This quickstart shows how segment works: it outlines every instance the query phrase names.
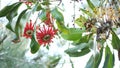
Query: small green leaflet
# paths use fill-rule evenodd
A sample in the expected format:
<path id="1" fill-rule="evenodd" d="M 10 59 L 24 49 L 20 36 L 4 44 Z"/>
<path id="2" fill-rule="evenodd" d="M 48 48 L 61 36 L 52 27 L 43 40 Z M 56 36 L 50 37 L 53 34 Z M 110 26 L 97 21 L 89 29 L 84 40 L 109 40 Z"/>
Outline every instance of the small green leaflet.
<path id="1" fill-rule="evenodd" d="M 33 53 L 33 54 L 37 52 L 38 51 L 40 46 L 36 40 L 34 35 L 33 34 L 31 41 L 30 47 L 31 49 L 31 53 Z"/>
<path id="2" fill-rule="evenodd" d="M 85 31 L 79 28 L 68 28 L 67 32 L 65 34 L 64 32 L 62 33 L 61 34 L 62 37 L 67 40 L 74 41 L 78 40 L 82 37 L 82 33 Z"/>
<path id="3" fill-rule="evenodd" d="M 59 31 L 64 33 L 68 33 L 68 29 L 65 27 L 64 23 L 63 23 L 56 21 L 57 26 Z"/>
<path id="4" fill-rule="evenodd" d="M 87 0 L 87 2 L 90 8 L 94 11 L 95 10 L 95 6 L 93 4 L 90 0 Z"/>
<path id="5" fill-rule="evenodd" d="M 50 55 L 49 59 L 51 59 L 49 61 L 48 68 L 55 68 L 57 65 L 57 63 L 58 65 L 61 58 L 61 56 L 57 56 L 51 57 Z"/>
<path id="6" fill-rule="evenodd" d="M 94 56 L 92 55 L 87 63 L 85 68 L 98 68 L 102 58 L 103 52 L 103 48 L 101 48 L 100 53 L 98 53 Z"/>
<path id="7" fill-rule="evenodd" d="M 87 63 L 85 68 L 94 68 L 94 56 L 92 55 Z"/>
<path id="8" fill-rule="evenodd" d="M 78 26 L 83 27 L 85 22 L 86 22 L 87 19 L 83 16 L 81 14 L 80 17 L 75 20 L 75 22 Z"/>
<path id="9" fill-rule="evenodd" d="M 47 19 L 46 14 L 46 10 L 44 9 L 42 9 L 42 11 L 39 15 L 39 17 L 41 21 L 45 21 Z"/>
<path id="10" fill-rule="evenodd" d="M 6 18 L 10 21 L 9 22 L 6 26 L 7 28 L 13 32 L 14 32 L 13 26 L 10 24 L 13 22 L 13 18 L 17 16 L 18 14 L 18 10 L 19 6 L 23 3 L 20 2 L 13 4 L 13 6 L 8 8 L 11 9 L 7 14 L 6 12 L 6 16 L 5 14 Z"/>
<path id="11" fill-rule="evenodd" d="M 73 45 L 78 45 L 82 43 L 88 43 L 91 38 L 93 34 L 91 32 L 91 34 L 83 36 L 78 40 L 73 42 Z"/>
<path id="12" fill-rule="evenodd" d="M 18 37 L 20 33 L 19 32 L 19 28 L 21 27 L 20 23 L 20 19 L 21 20 L 23 15 L 26 13 L 27 9 L 25 10 L 23 10 L 19 16 L 16 23 L 15 28 L 15 32 Z"/>
<path id="13" fill-rule="evenodd" d="M 70 48 L 64 51 L 71 57 L 77 57 L 85 55 L 90 52 L 90 51 L 89 47 L 90 43 L 83 43 L 79 45 L 72 48 Z"/>
<path id="14" fill-rule="evenodd" d="M 80 8 L 80 10 L 86 14 L 87 15 L 91 17 L 92 16 L 92 12 L 91 14 L 90 11 Z M 83 19 L 84 19 L 84 18 L 83 17 Z"/>
<path id="15" fill-rule="evenodd" d="M 100 51 L 100 53 L 97 53 L 95 56 L 94 62 L 95 61 L 94 67 L 97 68 L 98 68 L 102 58 L 103 54 L 103 46 Z"/>
<path id="16" fill-rule="evenodd" d="M 18 5 L 22 3 L 20 2 L 16 2 L 18 3 L 15 3 L 11 5 L 5 6 L 0 12 L 0 17 L 6 16 L 6 15 L 14 9 L 16 8 L 14 7 Z"/>
<path id="17" fill-rule="evenodd" d="M 34 15 L 35 11 L 40 11 L 42 8 L 41 4 L 38 2 L 37 1 L 32 9 L 32 12 Z"/>
<path id="18" fill-rule="evenodd" d="M 105 52 L 105 60 L 103 68 L 113 68 L 114 64 L 114 53 L 113 55 L 109 47 L 107 46 L 106 45 Z"/>
<path id="19" fill-rule="evenodd" d="M 120 40 L 114 31 L 112 29 L 111 34 L 112 32 L 112 44 L 113 48 L 118 50 L 120 47 Z"/>
<path id="20" fill-rule="evenodd" d="M 59 9 L 55 8 L 51 11 L 51 13 L 53 18 L 55 18 L 58 22 L 63 23 L 64 22 L 64 18 L 61 12 L 57 10 Z"/>

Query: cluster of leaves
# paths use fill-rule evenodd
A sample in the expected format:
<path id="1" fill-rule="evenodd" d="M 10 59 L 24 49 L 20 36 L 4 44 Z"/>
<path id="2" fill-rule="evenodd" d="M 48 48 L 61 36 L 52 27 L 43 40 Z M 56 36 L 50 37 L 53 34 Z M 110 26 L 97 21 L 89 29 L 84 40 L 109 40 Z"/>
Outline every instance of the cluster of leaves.
<path id="1" fill-rule="evenodd" d="M 113 68 L 114 64 L 114 52 L 112 53 L 108 45 L 104 46 L 104 44 L 108 38 L 103 39 L 102 37 L 102 39 L 98 39 L 99 34 L 101 33 L 105 33 L 106 31 L 104 28 L 104 26 L 100 28 L 100 29 L 99 31 L 99 27 L 96 27 L 96 23 L 100 22 L 99 20 L 99 16 L 96 16 L 100 14 L 100 12 L 96 10 L 100 10 L 99 9 L 98 7 L 103 7 L 104 3 L 104 1 L 102 0 L 99 2 L 98 1 L 99 6 L 96 6 L 95 7 L 94 3 L 89 0 L 87 0 L 87 2 L 89 6 L 90 10 L 80 8 L 80 9 L 83 13 L 83 14 L 87 15 L 87 17 L 83 15 L 82 15 L 78 18 L 76 19 L 75 23 L 79 25 L 81 27 L 85 27 L 87 31 L 88 32 L 92 32 L 93 34 L 97 34 L 97 38 L 96 38 L 97 40 L 96 41 L 98 44 L 94 46 L 99 47 L 100 45 L 100 49 L 99 53 L 95 53 L 97 54 L 91 56 L 86 66 L 86 68 L 90 68 L 88 67 L 94 68 L 98 68 L 102 58 L 105 58 L 103 68 Z M 112 35 L 112 42 L 111 40 L 112 44 L 111 44 L 114 50 L 115 48 L 118 52 L 119 54 L 120 42 L 119 44 L 120 40 L 119 37 L 117 35 L 114 31 L 112 26 L 111 24 L 109 25 L 111 26 L 107 27 Z M 78 57 L 79 56 L 83 54 L 84 53 L 80 54 L 82 52 L 80 51 L 78 55 L 77 52 L 78 54 L 78 50 L 80 49 L 77 49 L 74 47 L 75 50 L 72 49 L 74 48 L 69 48 L 74 51 L 70 52 L 69 50 L 65 51 L 71 56 L 74 57 L 72 53 L 72 52 L 77 51 L 73 54 L 76 55 L 76 53 Z M 104 51 L 102 50 L 105 49 L 105 57 L 102 56 Z M 112 6 L 115 7 L 116 9 L 120 9 L 118 7 Z M 120 58 L 119 55 L 118 53 L 118 58 Z M 117 20 L 119 17 L 116 17 Z M 116 22 L 116 23 L 120 23 L 118 22 L 120 21 Z M 119 25 L 115 25 L 113 26 L 117 26 Z M 115 27 L 116 29 L 118 28 L 116 27 Z M 105 25 L 108 23 L 104 24 Z M 88 45 L 90 46 L 89 43 Z M 116 3 L 115 5 L 117 5 Z M 107 9 L 106 7 L 105 9 Z M 111 23 L 113 22 L 109 22 Z M 79 48 L 78 46 L 77 48 Z M 81 46 L 80 48 L 82 48 Z M 98 49 L 99 51 L 99 48 Z"/>

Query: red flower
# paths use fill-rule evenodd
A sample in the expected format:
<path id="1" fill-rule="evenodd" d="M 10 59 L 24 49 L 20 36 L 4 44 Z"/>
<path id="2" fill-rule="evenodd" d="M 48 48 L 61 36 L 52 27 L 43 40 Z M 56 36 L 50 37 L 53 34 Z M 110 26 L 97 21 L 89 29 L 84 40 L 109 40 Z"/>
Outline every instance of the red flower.
<path id="1" fill-rule="evenodd" d="M 40 45 L 44 44 L 42 45 L 46 46 L 45 45 L 50 43 L 51 41 L 52 43 L 52 38 L 53 40 L 55 33 L 56 35 L 57 30 L 54 30 L 53 27 L 47 27 L 43 26 L 43 28 L 40 28 L 38 32 L 37 30 L 36 37 L 37 35 L 37 39 Z"/>
<path id="2" fill-rule="evenodd" d="M 46 13 L 46 17 L 47 19 L 43 22 L 47 25 L 50 26 L 52 24 L 51 21 L 50 16 L 50 12 L 48 10 Z"/>
<path id="3" fill-rule="evenodd" d="M 24 31 L 24 35 L 23 36 L 27 38 L 31 38 L 34 31 L 34 27 L 33 26 L 32 21 L 31 19 L 29 24 L 27 21 Z"/>

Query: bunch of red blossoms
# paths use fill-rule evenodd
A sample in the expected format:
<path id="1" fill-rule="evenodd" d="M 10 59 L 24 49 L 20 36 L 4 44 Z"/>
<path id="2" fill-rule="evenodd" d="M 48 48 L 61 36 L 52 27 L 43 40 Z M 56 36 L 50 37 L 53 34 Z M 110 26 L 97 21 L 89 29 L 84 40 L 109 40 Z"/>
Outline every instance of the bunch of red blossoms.
<path id="1" fill-rule="evenodd" d="M 47 25 L 43 25 L 43 27 L 35 27 L 37 28 L 36 31 L 36 38 L 39 44 L 42 45 L 46 46 L 46 44 L 48 44 L 52 42 L 52 40 L 54 37 L 57 31 L 57 30 L 54 29 L 53 26 L 49 26 L 52 24 L 50 18 L 50 13 L 47 13 L 46 15 L 47 19 L 43 22 Z M 27 38 L 32 38 L 32 34 L 33 35 L 35 31 L 34 30 L 34 26 L 31 20 L 30 19 L 30 23 L 27 22 L 25 27 L 24 30 L 24 35 L 23 36 Z"/>

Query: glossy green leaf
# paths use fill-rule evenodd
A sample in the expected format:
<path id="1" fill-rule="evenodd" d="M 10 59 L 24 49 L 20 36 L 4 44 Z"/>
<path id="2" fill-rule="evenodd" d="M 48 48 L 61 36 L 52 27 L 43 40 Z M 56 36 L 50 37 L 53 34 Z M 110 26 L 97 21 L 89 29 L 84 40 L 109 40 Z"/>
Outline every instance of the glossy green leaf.
<path id="1" fill-rule="evenodd" d="M 20 21 L 21 25 L 23 25 L 24 26 L 26 22 L 28 22 L 30 19 L 30 17 L 32 13 L 32 11 L 29 11 L 25 13 L 22 17 Z"/>
<path id="2" fill-rule="evenodd" d="M 75 22 L 78 26 L 83 27 L 85 22 L 86 22 L 87 19 L 83 16 L 81 14 L 80 17 L 75 20 Z"/>
<path id="3" fill-rule="evenodd" d="M 56 21 L 57 26 L 59 31 L 64 33 L 68 33 L 68 30 L 63 23 Z"/>
<path id="4" fill-rule="evenodd" d="M 51 12 L 53 18 L 55 18 L 58 22 L 63 23 L 64 22 L 64 18 L 61 12 L 56 8 L 54 8 Z"/>
<path id="5" fill-rule="evenodd" d="M 76 51 L 78 52 L 70 52 L 66 51 L 67 54 L 71 57 L 78 57 L 83 56 L 89 53 L 90 51 L 90 49 L 88 48 L 83 48 L 83 50 L 82 48 L 80 52 Z"/>
<path id="6" fill-rule="evenodd" d="M 67 32 L 65 33 L 61 33 L 61 35 L 64 39 L 74 41 L 78 40 L 82 37 L 82 33 L 85 31 L 79 28 L 69 28 Z"/>
<path id="7" fill-rule="evenodd" d="M 7 28 L 13 32 L 14 32 L 13 28 L 12 28 L 10 23 L 9 22 L 6 26 L 6 28 Z"/>
<path id="8" fill-rule="evenodd" d="M 40 46 L 36 40 L 34 36 L 32 36 L 30 47 L 31 49 L 31 53 L 33 53 L 33 54 L 37 52 L 38 51 Z"/>
<path id="9" fill-rule="evenodd" d="M 113 30 L 111 31 L 112 33 L 112 44 L 113 48 L 118 50 L 120 47 L 120 39 L 119 38 Z"/>
<path id="10" fill-rule="evenodd" d="M 32 9 L 32 13 L 34 13 L 36 11 L 40 11 L 42 8 L 41 4 L 38 2 L 37 1 Z"/>
<path id="11" fill-rule="evenodd" d="M 90 52 L 89 45 L 89 43 L 83 43 L 79 45 L 72 48 L 70 48 L 64 51 L 71 57 L 77 57 L 85 55 Z"/>
<path id="12" fill-rule="evenodd" d="M 86 68 L 94 68 L 94 56 L 92 55 L 88 61 L 85 67 Z"/>
<path id="13" fill-rule="evenodd" d="M 50 68 L 55 68 L 59 62 L 61 58 L 60 56 L 56 56 L 54 57 L 50 57 L 49 63 L 48 63 L 47 67 Z"/>
<path id="14" fill-rule="evenodd" d="M 46 10 L 44 8 L 41 13 L 40 12 L 39 17 L 41 21 L 45 21 L 47 19 L 46 14 Z"/>
<path id="15" fill-rule="evenodd" d="M 94 67 L 97 68 L 98 68 L 102 58 L 103 54 L 103 46 L 100 51 L 100 53 L 97 53 L 95 56 L 94 62 L 95 61 Z"/>
<path id="16" fill-rule="evenodd" d="M 90 8 L 94 11 L 95 7 L 93 3 L 89 0 L 87 0 L 87 2 Z"/>
<path id="17" fill-rule="evenodd" d="M 26 23 L 30 21 L 30 16 L 31 18 L 32 11 L 25 11 L 24 9 L 23 15 L 20 20 L 19 24 L 19 28 L 17 27 L 19 29 L 23 29 L 26 24 Z M 22 32 L 23 32 L 23 31 L 22 30 Z"/>
<path id="18" fill-rule="evenodd" d="M 80 8 L 82 9 L 79 9 L 87 15 L 91 17 L 92 15 L 90 12 L 90 11 Z M 83 17 L 83 19 L 84 19 L 84 18 Z"/>
<path id="19" fill-rule="evenodd" d="M 50 5 L 50 4 L 49 0 L 46 0 L 41 3 L 43 5 Z"/>
<path id="20" fill-rule="evenodd" d="M 5 16 L 9 13 L 14 9 L 16 8 L 14 7 L 18 5 L 22 3 L 20 2 L 16 2 L 18 3 L 15 3 L 11 5 L 6 6 L 1 10 L 0 11 L 0 17 L 1 17 Z"/>
<path id="21" fill-rule="evenodd" d="M 92 55 L 87 63 L 85 68 L 98 68 L 102 58 L 103 52 L 103 47 L 100 51 L 100 53 L 98 53 L 94 56 Z"/>
<path id="22" fill-rule="evenodd" d="M 17 16 L 18 12 L 18 9 L 22 3 L 20 2 L 19 2 L 15 4 L 13 8 L 11 7 L 12 10 L 8 13 L 7 13 L 6 17 L 9 21 L 9 22 L 6 26 L 8 29 L 14 32 L 14 30 L 11 24 L 13 22 L 13 18 Z"/>
<path id="23" fill-rule="evenodd" d="M 10 21 L 16 16 L 17 16 L 18 13 L 18 9 L 22 3 L 20 2 L 19 2 L 15 5 L 14 5 L 13 9 L 11 8 L 12 9 L 9 13 L 8 12 L 6 16 L 9 21 Z"/>
<path id="24" fill-rule="evenodd" d="M 91 34 L 83 36 L 78 40 L 74 42 L 73 41 L 73 45 L 78 45 L 82 43 L 88 43 L 91 38 L 93 34 L 91 32 Z"/>
<path id="25" fill-rule="evenodd" d="M 38 4 L 36 11 L 40 11 L 42 8 L 41 4 Z"/>
<path id="26" fill-rule="evenodd" d="M 114 57 L 112 53 L 111 52 L 110 48 L 107 46 L 106 45 L 105 54 L 105 60 L 103 68 L 113 68 L 114 64 Z"/>
<path id="27" fill-rule="evenodd" d="M 99 6 L 103 6 L 103 4 L 105 1 L 106 0 L 101 0 Z"/>
<path id="28" fill-rule="evenodd" d="M 25 9 L 19 16 L 19 18 L 18 18 L 15 26 L 15 30 L 14 33 L 16 34 L 16 38 L 12 41 L 15 42 L 13 41 L 18 42 L 19 42 L 20 38 L 19 35 L 23 35 L 20 33 L 24 32 L 21 30 L 23 29 L 26 22 L 28 22 L 29 19 L 31 14 L 31 11 L 27 12 L 26 11 Z"/>
<path id="29" fill-rule="evenodd" d="M 55 58 L 50 58 L 52 59 L 50 63 L 51 64 L 53 64 L 58 63 L 61 58 L 62 57 L 53 57 Z"/>
<path id="30" fill-rule="evenodd" d="M 20 27 L 21 29 L 20 21 L 24 14 L 26 13 L 27 9 L 23 11 L 22 11 L 19 16 L 16 23 L 15 28 L 15 32 L 18 37 L 20 33 L 19 32 Z"/>

